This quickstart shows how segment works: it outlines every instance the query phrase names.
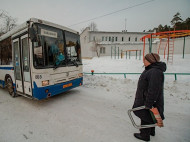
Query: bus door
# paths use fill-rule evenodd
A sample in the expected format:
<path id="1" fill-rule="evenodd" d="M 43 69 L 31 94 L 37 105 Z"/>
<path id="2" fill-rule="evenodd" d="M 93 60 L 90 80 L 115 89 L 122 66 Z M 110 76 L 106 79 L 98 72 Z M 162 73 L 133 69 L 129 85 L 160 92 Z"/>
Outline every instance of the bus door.
<path id="1" fill-rule="evenodd" d="M 28 35 L 25 35 L 17 39 L 13 40 L 14 56 L 14 63 L 15 71 L 16 89 L 17 91 L 23 94 L 32 95 L 31 82 L 30 73 L 29 50 Z"/>

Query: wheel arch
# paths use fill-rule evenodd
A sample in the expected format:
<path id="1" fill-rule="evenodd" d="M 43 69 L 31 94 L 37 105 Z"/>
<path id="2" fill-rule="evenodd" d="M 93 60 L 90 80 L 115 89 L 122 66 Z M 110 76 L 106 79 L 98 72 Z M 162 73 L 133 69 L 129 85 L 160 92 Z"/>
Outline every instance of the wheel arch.
<path id="1" fill-rule="evenodd" d="M 10 74 L 6 74 L 5 77 L 5 82 L 8 80 L 6 79 L 10 77 L 13 82 L 11 75 Z"/>
<path id="2" fill-rule="evenodd" d="M 10 74 L 6 74 L 5 77 L 4 82 L 5 82 L 4 87 L 5 89 L 6 85 L 7 80 L 9 77 L 14 85 L 14 79 Z"/>
<path id="3" fill-rule="evenodd" d="M 12 83 L 13 90 L 14 91 L 10 94 L 10 92 L 8 93 L 13 97 L 17 96 L 16 95 L 16 92 L 15 87 L 12 76 L 10 74 L 6 74 L 5 77 L 5 81 L 4 88 L 8 87 L 6 86 L 7 84 L 7 79 L 10 78 Z"/>

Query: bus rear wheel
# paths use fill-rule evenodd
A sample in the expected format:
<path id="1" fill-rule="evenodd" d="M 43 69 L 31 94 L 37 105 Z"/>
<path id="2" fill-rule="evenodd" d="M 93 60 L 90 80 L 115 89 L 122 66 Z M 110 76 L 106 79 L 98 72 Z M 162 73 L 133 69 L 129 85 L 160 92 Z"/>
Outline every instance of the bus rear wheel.
<path id="1" fill-rule="evenodd" d="M 12 97 L 15 97 L 16 95 L 14 91 L 12 79 L 9 77 L 6 79 L 6 87 L 9 93 Z"/>

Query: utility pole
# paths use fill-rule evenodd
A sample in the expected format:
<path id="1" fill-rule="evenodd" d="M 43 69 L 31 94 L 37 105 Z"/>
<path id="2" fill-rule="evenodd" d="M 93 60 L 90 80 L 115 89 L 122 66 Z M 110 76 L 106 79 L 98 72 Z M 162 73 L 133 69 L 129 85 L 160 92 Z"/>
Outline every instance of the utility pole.
<path id="1" fill-rule="evenodd" d="M 126 27 L 127 19 L 125 17 L 125 33 L 126 31 Z"/>

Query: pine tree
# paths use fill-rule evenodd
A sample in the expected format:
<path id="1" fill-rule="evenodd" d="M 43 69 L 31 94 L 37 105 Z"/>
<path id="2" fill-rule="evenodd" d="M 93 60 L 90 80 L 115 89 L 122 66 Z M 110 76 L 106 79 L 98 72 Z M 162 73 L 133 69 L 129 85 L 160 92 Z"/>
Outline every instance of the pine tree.
<path id="1" fill-rule="evenodd" d="M 158 27 L 158 32 L 162 32 L 163 30 L 163 26 L 160 24 Z"/>
<path id="2" fill-rule="evenodd" d="M 179 12 L 177 12 L 173 17 L 173 19 L 171 21 L 171 25 L 173 25 L 174 30 L 178 27 L 176 26 L 182 24 L 180 23 L 184 21 L 181 19 L 181 16 Z"/>
<path id="3" fill-rule="evenodd" d="M 188 30 L 190 30 L 190 18 L 188 17 L 185 22 L 185 28 Z"/>

